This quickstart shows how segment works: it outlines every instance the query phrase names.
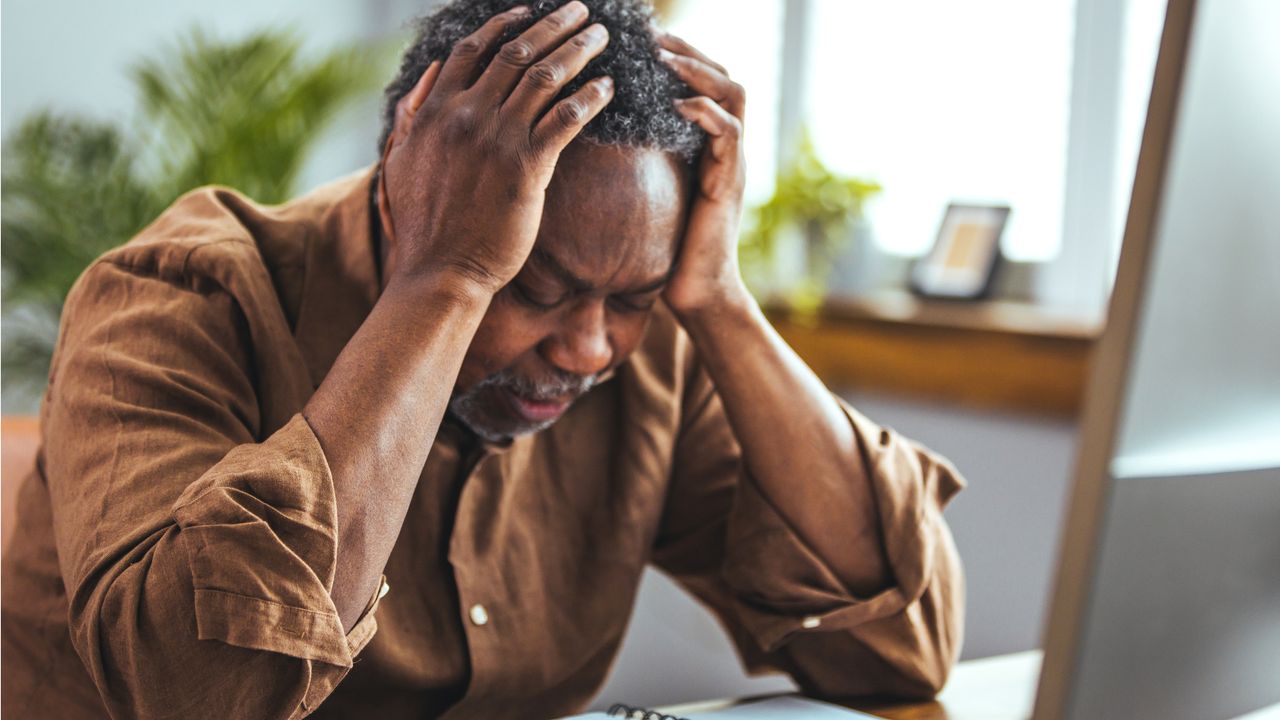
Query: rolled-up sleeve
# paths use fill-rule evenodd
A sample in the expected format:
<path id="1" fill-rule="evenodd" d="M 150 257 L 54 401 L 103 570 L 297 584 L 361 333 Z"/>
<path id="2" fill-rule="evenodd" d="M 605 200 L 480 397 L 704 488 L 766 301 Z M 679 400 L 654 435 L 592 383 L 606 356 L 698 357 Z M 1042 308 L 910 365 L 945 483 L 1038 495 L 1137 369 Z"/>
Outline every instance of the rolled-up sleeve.
<path id="1" fill-rule="evenodd" d="M 345 634 L 329 593 L 336 563 L 336 514 L 330 469 L 317 440 L 300 413 L 278 428 L 262 427 L 254 336 L 236 301 L 213 282 L 159 276 L 99 260 L 78 283 L 67 304 L 44 416 L 45 460 L 60 565 L 69 600 L 71 639 L 113 717 L 301 717 L 319 705 L 351 668 L 354 658 L 375 633 L 376 593 L 356 626 Z"/>
<path id="2" fill-rule="evenodd" d="M 188 486 L 172 508 L 186 550 L 193 583 L 198 636 L 244 647 L 270 651 L 349 668 L 354 651 L 329 600 L 335 549 L 334 532 L 336 525 L 330 475 L 320 446 L 300 413 L 263 443 L 237 446 L 197 481 Z"/>
<path id="3" fill-rule="evenodd" d="M 654 562 L 711 607 L 729 630 L 746 665 L 753 671 L 784 670 L 808 693 L 829 697 L 880 694 L 920 697 L 934 695 L 942 686 L 960 651 L 963 617 L 963 575 L 951 535 L 942 514 L 945 505 L 965 484 L 955 469 L 944 459 L 891 430 L 880 427 L 840 400 L 859 444 L 858 455 L 864 465 L 849 478 L 864 476 L 871 482 L 880 521 L 881 537 L 893 578 L 892 585 L 870 597 L 857 597 L 757 488 L 742 466 L 741 450 L 727 422 L 720 399 L 703 372 L 688 389 L 664 519 L 655 550 Z M 844 519 L 832 516 L 828 521 L 835 528 Z"/>

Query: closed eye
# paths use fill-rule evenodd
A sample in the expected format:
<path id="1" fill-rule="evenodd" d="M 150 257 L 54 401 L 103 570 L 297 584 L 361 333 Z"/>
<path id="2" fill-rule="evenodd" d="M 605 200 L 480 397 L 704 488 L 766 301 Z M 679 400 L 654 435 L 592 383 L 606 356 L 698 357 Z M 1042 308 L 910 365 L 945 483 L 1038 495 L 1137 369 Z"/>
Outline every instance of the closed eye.
<path id="1" fill-rule="evenodd" d="M 651 310 L 657 298 L 656 294 L 644 296 L 632 295 L 614 295 L 609 298 L 616 311 L 627 313 L 630 312 L 645 312 Z"/>
<path id="2" fill-rule="evenodd" d="M 510 286 L 516 299 L 527 306 L 544 311 L 555 309 L 565 301 L 568 295 L 562 295 L 556 298 L 548 298 L 528 288 L 517 282 L 513 282 Z"/>

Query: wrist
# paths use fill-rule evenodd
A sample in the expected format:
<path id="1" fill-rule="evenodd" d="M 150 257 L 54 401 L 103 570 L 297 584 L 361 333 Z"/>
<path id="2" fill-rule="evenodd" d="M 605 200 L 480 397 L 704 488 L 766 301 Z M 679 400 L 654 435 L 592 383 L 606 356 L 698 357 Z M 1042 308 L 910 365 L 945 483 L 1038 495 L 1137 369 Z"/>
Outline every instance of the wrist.
<path id="1" fill-rule="evenodd" d="M 469 273 L 442 268 L 426 272 L 394 274 L 389 280 L 383 292 L 383 298 L 403 298 L 423 306 L 484 313 L 496 292 L 488 283 L 481 281 Z"/>
<path id="2" fill-rule="evenodd" d="M 714 286 L 698 294 L 697 298 L 688 299 L 684 302 L 673 302 L 674 298 L 668 297 L 668 304 L 681 322 L 697 322 L 724 316 L 728 314 L 743 314 L 749 312 L 758 305 L 744 283 L 738 275 Z"/>
<path id="3" fill-rule="evenodd" d="M 672 310 L 679 322 L 693 335 L 699 335 L 701 329 L 711 327 L 726 327 L 740 320 L 749 320 L 759 313 L 758 304 L 743 283 L 737 282 L 713 293 L 709 293 L 705 301 L 681 307 L 672 306 Z"/>

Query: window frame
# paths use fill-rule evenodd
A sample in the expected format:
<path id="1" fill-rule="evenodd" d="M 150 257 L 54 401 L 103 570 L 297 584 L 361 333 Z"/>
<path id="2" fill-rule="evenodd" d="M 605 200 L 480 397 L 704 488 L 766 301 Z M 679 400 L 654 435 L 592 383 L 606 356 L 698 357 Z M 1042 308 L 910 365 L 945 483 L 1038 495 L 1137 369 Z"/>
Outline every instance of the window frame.
<path id="1" fill-rule="evenodd" d="M 1076 0 L 1068 112 L 1066 174 L 1064 186 L 1062 240 L 1058 253 L 1052 259 L 1032 264 L 1036 267 L 1033 297 L 1038 304 L 1070 310 L 1087 321 L 1098 321 L 1104 313 L 1112 282 L 1114 233 L 1123 223 L 1117 221 L 1117 214 L 1126 211 L 1117 200 L 1117 185 L 1124 176 L 1116 171 L 1122 116 L 1123 69 L 1125 61 L 1127 19 L 1131 0 Z M 782 168 L 796 154 L 798 131 L 805 121 L 805 101 L 810 93 L 808 44 L 814 0 L 785 0 L 778 115 L 777 165 Z"/>

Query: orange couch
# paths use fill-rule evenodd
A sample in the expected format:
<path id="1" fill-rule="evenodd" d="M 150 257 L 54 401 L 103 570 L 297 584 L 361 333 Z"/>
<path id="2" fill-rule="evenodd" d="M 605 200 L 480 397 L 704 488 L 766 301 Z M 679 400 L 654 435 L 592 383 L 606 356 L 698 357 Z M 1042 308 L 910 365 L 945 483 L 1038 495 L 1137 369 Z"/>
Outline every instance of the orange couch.
<path id="1" fill-rule="evenodd" d="M 11 541 L 11 530 L 14 518 L 14 504 L 19 486 L 31 470 L 40 440 L 37 417 L 7 416 L 0 421 L 0 483 L 2 490 L 0 497 L 0 551 Z"/>

